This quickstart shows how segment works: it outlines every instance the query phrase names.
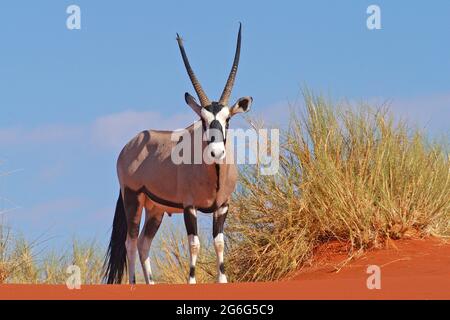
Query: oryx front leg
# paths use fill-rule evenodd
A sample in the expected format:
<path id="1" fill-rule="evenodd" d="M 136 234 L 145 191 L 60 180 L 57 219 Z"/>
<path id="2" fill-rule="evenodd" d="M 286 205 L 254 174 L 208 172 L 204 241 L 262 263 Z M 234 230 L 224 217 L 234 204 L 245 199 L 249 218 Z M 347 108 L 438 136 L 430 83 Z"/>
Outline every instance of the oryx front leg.
<path id="1" fill-rule="evenodd" d="M 217 260 L 217 267 L 218 277 L 217 279 L 218 283 L 227 283 L 227 278 L 225 274 L 224 257 L 224 234 L 223 236 L 224 225 L 228 210 L 228 205 L 224 205 L 214 212 L 213 219 L 213 232 L 214 244 Z"/>
<path id="2" fill-rule="evenodd" d="M 150 262 L 149 253 L 152 241 L 158 230 L 164 216 L 164 212 L 159 212 L 156 210 L 151 211 L 151 210 L 146 209 L 146 219 L 144 227 L 139 237 L 138 242 L 138 249 L 140 260 L 142 267 L 146 284 L 154 284 Z"/>
<path id="3" fill-rule="evenodd" d="M 190 284 L 196 284 L 195 273 L 195 267 L 197 259 L 198 254 L 200 249 L 200 244 L 197 232 L 197 215 L 196 210 L 193 206 L 189 206 L 184 209 L 184 220 L 188 236 L 188 241 L 190 256 L 190 266 L 188 282 Z"/>

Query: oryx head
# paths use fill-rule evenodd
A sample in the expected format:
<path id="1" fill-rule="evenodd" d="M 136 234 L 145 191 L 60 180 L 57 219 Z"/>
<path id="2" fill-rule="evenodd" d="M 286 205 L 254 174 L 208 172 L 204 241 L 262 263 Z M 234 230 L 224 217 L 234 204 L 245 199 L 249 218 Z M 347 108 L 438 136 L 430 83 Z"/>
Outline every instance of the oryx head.
<path id="1" fill-rule="evenodd" d="M 225 145 L 229 120 L 235 114 L 249 111 L 253 98 L 248 96 L 240 98 L 233 104 L 229 106 L 229 99 L 236 75 L 238 67 L 239 61 L 241 42 L 241 26 L 240 24 L 235 55 L 233 64 L 227 81 L 221 96 L 218 102 L 209 100 L 206 94 L 203 90 L 190 65 L 180 36 L 177 33 L 177 40 L 185 66 L 191 81 L 199 99 L 200 106 L 189 93 L 185 93 L 185 99 L 187 104 L 200 116 L 207 142 L 211 151 L 211 156 L 218 161 L 224 159 L 226 155 Z"/>

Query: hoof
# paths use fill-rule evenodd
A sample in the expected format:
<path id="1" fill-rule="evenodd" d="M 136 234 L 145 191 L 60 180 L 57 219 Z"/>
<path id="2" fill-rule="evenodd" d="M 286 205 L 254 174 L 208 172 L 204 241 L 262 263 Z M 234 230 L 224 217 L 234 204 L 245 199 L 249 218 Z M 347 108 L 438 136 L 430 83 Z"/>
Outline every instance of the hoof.
<path id="1" fill-rule="evenodd" d="M 196 284 L 196 279 L 195 278 L 191 278 L 191 276 L 188 280 L 188 284 Z"/>
<path id="2" fill-rule="evenodd" d="M 217 282 L 220 283 L 229 283 L 227 282 L 227 278 L 224 274 L 220 274 L 218 277 L 218 278 Z"/>

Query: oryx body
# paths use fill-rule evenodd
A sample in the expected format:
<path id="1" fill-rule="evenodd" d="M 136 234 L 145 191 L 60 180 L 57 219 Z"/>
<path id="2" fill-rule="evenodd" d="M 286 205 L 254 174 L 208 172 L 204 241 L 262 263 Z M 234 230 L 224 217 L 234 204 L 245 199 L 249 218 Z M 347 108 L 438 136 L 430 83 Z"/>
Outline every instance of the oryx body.
<path id="1" fill-rule="evenodd" d="M 210 102 L 200 85 L 190 66 L 180 37 L 177 38 L 185 66 L 200 101 L 200 106 L 187 92 L 184 97 L 188 105 L 200 116 L 200 120 L 185 129 L 184 134 L 181 139 L 174 139 L 175 131 L 146 130 L 140 133 L 125 145 L 119 156 L 117 163 L 117 170 L 120 186 L 120 193 L 116 208 L 111 239 L 105 264 L 106 268 L 105 276 L 108 283 L 120 283 L 127 263 L 130 283 L 135 283 L 135 260 L 138 251 L 146 283 L 153 283 L 150 265 L 149 254 L 150 245 L 160 225 L 165 213 L 183 213 L 189 241 L 190 261 L 189 283 L 195 283 L 195 266 L 200 244 L 197 233 L 197 210 L 207 213 L 213 213 L 213 230 L 214 244 L 217 256 L 218 282 L 225 282 L 223 255 L 224 245 L 223 228 L 228 209 L 228 201 L 235 188 L 237 179 L 237 170 L 233 161 L 226 160 L 234 155 L 225 153 L 228 145 L 227 138 L 228 121 L 234 114 L 248 111 L 252 101 L 251 97 L 240 98 L 232 107 L 228 106 L 228 100 L 234 81 L 239 60 L 241 36 L 240 27 L 234 62 L 226 85 L 219 102 Z M 195 136 L 206 137 L 200 141 L 200 151 L 212 160 L 196 163 L 193 158 L 186 163 L 176 163 L 173 159 L 173 150 L 188 137 L 191 150 L 196 150 L 198 141 Z M 139 229 L 143 209 L 145 209 L 145 225 L 139 234 Z"/>

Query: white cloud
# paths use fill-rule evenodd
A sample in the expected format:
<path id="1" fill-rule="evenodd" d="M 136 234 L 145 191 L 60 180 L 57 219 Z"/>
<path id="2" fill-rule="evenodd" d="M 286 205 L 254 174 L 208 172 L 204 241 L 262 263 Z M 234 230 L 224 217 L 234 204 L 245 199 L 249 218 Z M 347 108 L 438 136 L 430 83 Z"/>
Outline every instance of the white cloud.
<path id="1" fill-rule="evenodd" d="M 394 98 L 374 97 L 369 99 L 353 100 L 349 101 L 357 107 L 359 102 L 362 101 L 375 108 L 383 106 L 386 106 L 396 119 L 406 121 L 411 127 L 416 127 L 424 132 L 428 133 L 432 136 L 440 136 L 443 134 L 450 134 L 450 94 L 441 94 L 437 95 L 422 96 L 410 97 L 400 97 Z"/>
<path id="2" fill-rule="evenodd" d="M 21 140 L 19 138 L 21 134 L 19 133 L 23 130 L 17 127 L 8 127 L 6 128 L 0 128 L 0 145 L 18 144 L 17 143 Z"/>
<path id="3" fill-rule="evenodd" d="M 412 125 L 416 125 L 425 131 L 433 135 L 450 134 L 450 94 L 435 95 L 412 97 L 402 97 L 392 98 L 376 97 L 365 99 L 355 99 L 345 100 L 350 102 L 352 106 L 358 107 L 359 103 L 363 102 L 368 104 L 375 108 L 387 105 L 388 108 L 396 118 L 405 120 Z M 272 105 L 252 110 L 251 117 L 260 118 L 269 126 L 273 125 L 278 126 L 285 127 L 289 124 L 291 110 L 304 112 L 304 101 L 301 99 L 291 104 L 286 101 L 281 101 Z"/>
<path id="4" fill-rule="evenodd" d="M 158 112 L 146 111 L 142 112 L 129 110 L 123 112 L 106 115 L 99 117 L 89 124 L 72 125 L 68 125 L 60 123 L 54 124 L 47 124 L 30 128 L 26 128 L 22 126 L 13 126 L 4 128 L 0 128 L 0 146 L 22 145 L 33 144 L 52 144 L 65 142 L 86 143 L 92 143 L 96 146 L 115 149 L 122 146 L 140 131 L 147 129 L 170 130 L 187 127 L 197 118 L 192 112 L 180 113 L 170 116 L 165 116 Z"/>
<path id="5" fill-rule="evenodd" d="M 138 133 L 143 130 L 149 129 L 168 130 L 172 130 L 178 128 L 184 128 L 191 124 L 195 118 L 195 115 L 188 113 L 176 114 L 172 116 L 166 117 L 156 112 L 147 112 L 125 111 L 118 113 L 110 114 L 96 119 L 92 127 L 92 136 L 95 144 L 104 147 L 116 148 L 122 146 Z"/>
<path id="6" fill-rule="evenodd" d="M 43 168 L 41 170 L 38 175 L 38 178 L 40 182 L 49 183 L 54 181 L 60 177 L 66 172 L 65 164 L 63 161 L 59 161 L 53 163 L 49 165 L 48 164 Z"/>
<path id="7" fill-rule="evenodd" d="M 442 134 L 440 133 L 449 134 L 450 132 L 450 94 L 442 95 L 397 99 L 392 99 L 390 106 L 390 109 L 396 114 L 407 120 L 411 120 L 422 128 L 434 134 Z"/>
<path id="8" fill-rule="evenodd" d="M 30 144 L 30 143 L 37 144 L 49 144 L 61 142 L 67 142 L 80 139 L 84 132 L 83 126 L 60 124 L 47 124 L 28 129 L 21 126 L 15 126 L 3 128 L 0 128 L 0 145 L 7 145 Z"/>
<path id="9" fill-rule="evenodd" d="M 25 207 L 16 211 L 17 215 L 15 218 L 20 219 L 22 218 L 32 222 L 46 221 L 50 220 L 54 222 L 58 220 L 64 221 L 69 213 L 75 211 L 79 208 L 84 204 L 85 200 L 77 197 L 69 197 L 38 203 L 33 206 L 27 208 Z"/>

